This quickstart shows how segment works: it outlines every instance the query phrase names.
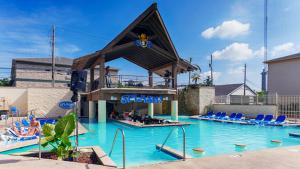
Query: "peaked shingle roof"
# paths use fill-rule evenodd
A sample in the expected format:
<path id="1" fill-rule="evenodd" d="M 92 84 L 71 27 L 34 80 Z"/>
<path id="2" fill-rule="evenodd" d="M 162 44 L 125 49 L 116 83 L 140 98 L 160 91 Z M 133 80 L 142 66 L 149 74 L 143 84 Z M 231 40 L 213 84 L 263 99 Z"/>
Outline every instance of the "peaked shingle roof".
<path id="1" fill-rule="evenodd" d="M 244 84 L 241 83 L 239 84 L 233 84 L 219 85 L 215 85 L 215 94 L 216 96 L 227 95 L 229 94 L 236 89 L 242 85 Z"/>

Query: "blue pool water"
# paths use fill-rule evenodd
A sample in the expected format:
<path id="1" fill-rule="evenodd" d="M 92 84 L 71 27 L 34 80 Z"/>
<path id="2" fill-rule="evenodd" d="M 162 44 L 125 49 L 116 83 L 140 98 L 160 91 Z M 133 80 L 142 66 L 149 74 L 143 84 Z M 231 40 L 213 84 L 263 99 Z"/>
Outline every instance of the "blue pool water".
<path id="1" fill-rule="evenodd" d="M 294 127 L 255 126 L 225 123 L 207 121 L 193 120 L 186 117 L 180 117 L 180 121 L 192 122 L 193 125 L 185 126 L 186 132 L 186 146 L 187 154 L 195 158 L 207 156 L 211 156 L 246 151 L 256 150 L 270 148 L 296 145 L 300 145 L 300 139 L 287 136 L 289 132 L 300 132 L 300 128 Z M 107 153 L 109 152 L 116 129 L 120 128 L 124 129 L 126 137 L 126 151 L 127 165 L 138 165 L 142 164 L 176 160 L 176 159 L 162 152 L 158 152 L 155 148 L 155 144 L 161 144 L 170 131 L 172 127 L 135 128 L 130 127 L 113 122 L 109 122 L 105 124 L 99 124 L 95 122 L 82 121 L 82 124 L 87 128 L 89 132 L 79 137 L 79 142 L 80 146 L 87 146 L 98 145 Z M 168 146 L 178 150 L 182 150 L 182 136 L 181 131 L 178 127 L 173 133 L 166 144 Z M 121 134 L 117 140 L 112 156 L 112 159 L 120 166 L 122 166 L 122 146 Z M 18 152 L 22 152 L 37 148 L 37 145 L 4 152 L 5 154 L 9 154 Z M 197 154 L 191 149 L 199 147 L 206 149 L 204 154 Z M 234 144 L 236 143 L 247 144 L 246 149 L 237 149 Z M 271 143 L 271 140 L 281 140 L 282 144 Z"/>

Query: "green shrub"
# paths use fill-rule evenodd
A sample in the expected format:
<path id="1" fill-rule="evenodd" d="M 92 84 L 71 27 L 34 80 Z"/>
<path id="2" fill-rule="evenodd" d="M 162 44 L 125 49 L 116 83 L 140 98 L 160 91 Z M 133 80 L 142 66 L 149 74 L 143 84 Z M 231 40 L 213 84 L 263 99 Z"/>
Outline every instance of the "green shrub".
<path id="1" fill-rule="evenodd" d="M 72 151 L 73 149 L 69 136 L 71 135 L 75 128 L 75 123 L 76 117 L 74 113 L 71 113 L 67 115 L 58 120 L 58 121 L 55 125 L 51 124 L 45 124 L 42 129 L 44 136 L 41 141 L 43 147 L 45 147 L 49 145 L 51 145 L 53 149 L 52 148 L 51 152 L 54 152 L 57 156 L 59 160 L 60 160 L 72 157 L 74 155 Z"/>

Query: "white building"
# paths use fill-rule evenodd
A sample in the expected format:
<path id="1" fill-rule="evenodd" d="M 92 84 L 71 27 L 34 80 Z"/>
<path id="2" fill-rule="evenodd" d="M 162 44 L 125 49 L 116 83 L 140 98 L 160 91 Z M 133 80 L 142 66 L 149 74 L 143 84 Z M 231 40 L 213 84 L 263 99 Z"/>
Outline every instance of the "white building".
<path id="1" fill-rule="evenodd" d="M 295 54 L 270 60 L 267 61 L 268 67 L 268 79 L 267 84 L 268 88 L 267 89 L 269 93 L 276 93 L 280 95 L 300 95 L 300 53 Z"/>
<path id="2" fill-rule="evenodd" d="M 245 85 L 245 97 L 244 94 L 244 84 L 240 83 L 241 84 L 231 84 L 219 85 L 215 85 L 215 103 L 232 104 L 251 104 L 255 102 L 255 98 L 256 94 L 254 90 L 252 90 L 249 86 Z"/>
<path id="3" fill-rule="evenodd" d="M 240 84 L 231 84 L 219 85 L 215 85 L 215 96 L 239 96 L 244 95 L 244 86 L 241 82 Z M 245 95 L 248 96 L 256 96 L 256 94 L 254 90 L 252 90 L 249 86 L 245 85 Z"/>

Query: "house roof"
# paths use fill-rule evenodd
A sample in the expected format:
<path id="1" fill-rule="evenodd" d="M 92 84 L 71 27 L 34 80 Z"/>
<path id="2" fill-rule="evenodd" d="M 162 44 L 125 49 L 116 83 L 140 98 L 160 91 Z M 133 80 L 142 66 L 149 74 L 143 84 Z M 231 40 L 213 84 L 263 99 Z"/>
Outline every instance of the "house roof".
<path id="1" fill-rule="evenodd" d="M 150 70 L 158 74 L 161 74 L 165 72 L 165 70 L 170 70 L 172 66 L 175 62 L 178 66 L 178 72 L 183 72 L 187 71 L 196 70 L 197 68 L 179 57 L 159 12 L 157 8 L 157 4 L 154 3 L 148 8 L 140 15 L 130 24 L 117 36 L 101 50 L 95 52 L 79 58 L 74 60 L 73 69 L 78 69 L 76 70 L 91 68 L 98 64 L 99 58 L 104 58 L 105 62 L 108 62 L 115 59 L 121 58 L 121 57 L 147 70 Z M 142 47 L 137 45 L 136 42 L 141 34 L 146 34 L 148 38 L 151 43 L 151 47 Z"/>
<path id="2" fill-rule="evenodd" d="M 215 85 L 215 94 L 216 96 L 227 95 L 234 91 L 234 90 L 238 88 L 242 85 L 244 84 L 240 83 L 238 84 L 231 84 L 219 85 Z"/>
<path id="3" fill-rule="evenodd" d="M 300 53 L 295 53 L 297 54 L 294 54 L 278 58 L 273 59 L 266 61 L 264 62 L 268 64 L 271 63 L 278 62 L 294 59 L 300 59 Z"/>
<path id="4" fill-rule="evenodd" d="M 52 58 L 17 58 L 13 59 L 14 61 L 19 62 L 24 62 L 40 64 L 52 64 Z M 73 62 L 73 59 L 68 58 L 64 57 L 56 57 L 55 60 L 55 64 L 58 65 L 68 66 L 72 66 Z"/>

